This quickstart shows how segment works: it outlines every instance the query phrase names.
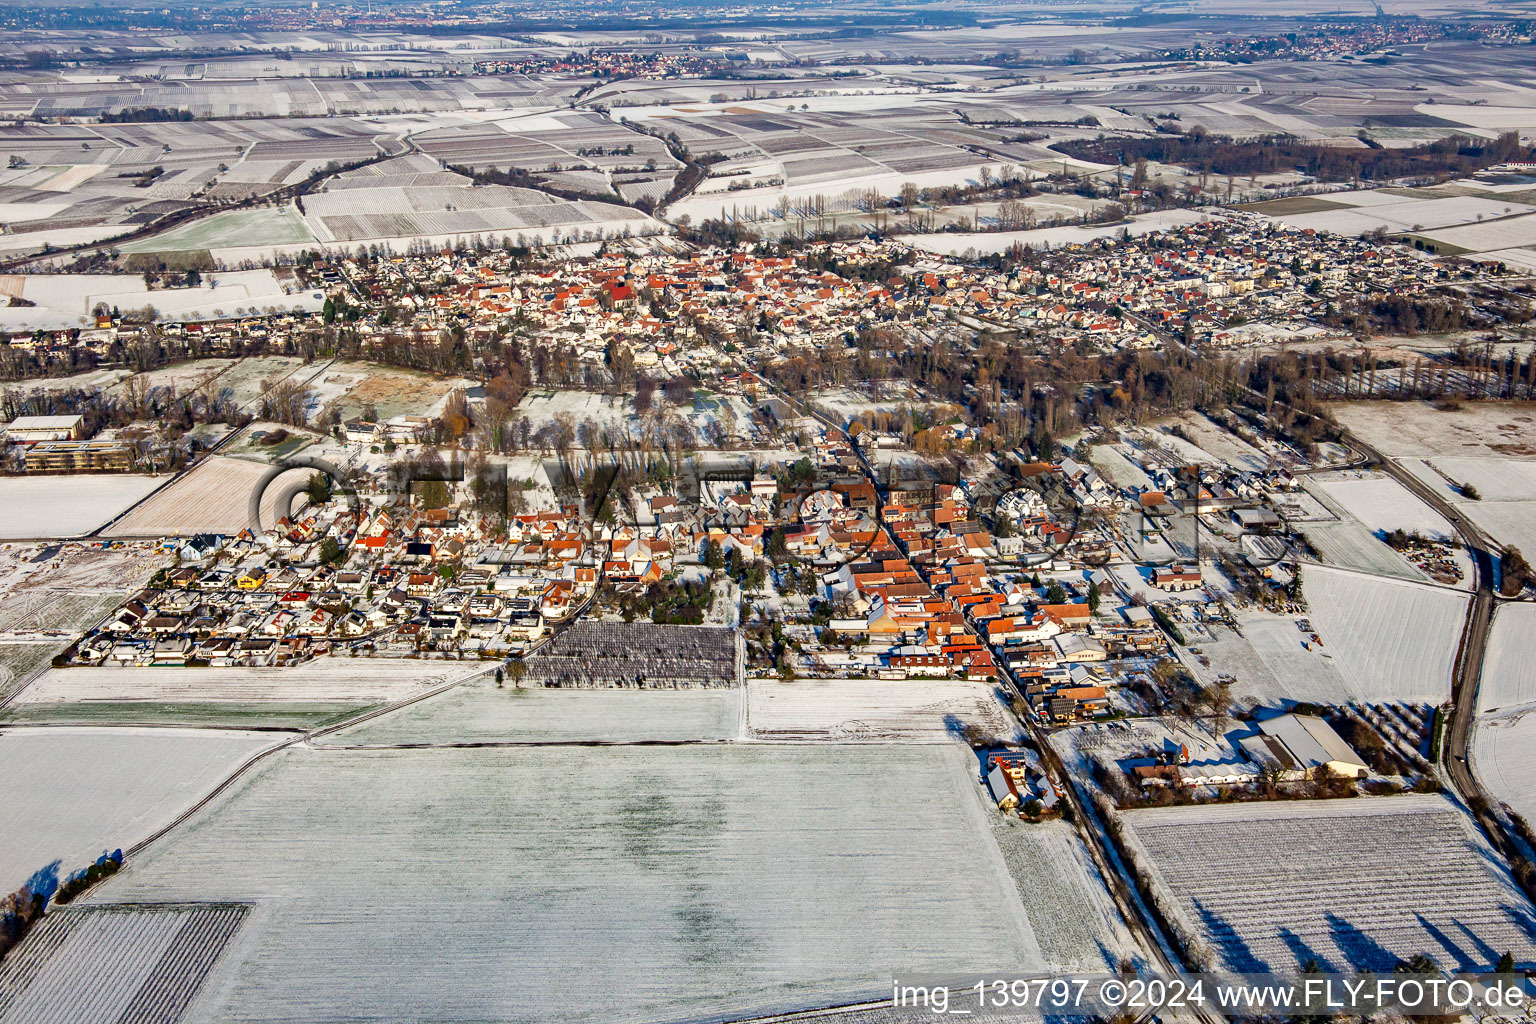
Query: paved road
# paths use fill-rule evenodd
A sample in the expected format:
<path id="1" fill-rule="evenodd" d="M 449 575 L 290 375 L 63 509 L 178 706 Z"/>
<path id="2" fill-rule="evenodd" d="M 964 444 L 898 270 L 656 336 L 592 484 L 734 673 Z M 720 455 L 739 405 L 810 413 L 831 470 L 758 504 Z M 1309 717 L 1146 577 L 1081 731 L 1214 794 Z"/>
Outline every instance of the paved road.
<path id="1" fill-rule="evenodd" d="M 1369 445 L 1345 433 L 1345 441 L 1377 463 L 1382 471 L 1397 481 L 1451 523 L 1474 560 L 1475 588 L 1468 610 L 1453 669 L 1451 715 L 1443 746 L 1445 768 L 1458 795 L 1471 806 L 1496 804 L 1483 789 L 1468 760 L 1468 750 L 1475 717 L 1480 677 L 1494 610 L 1498 597 L 1494 589 L 1493 542 L 1473 523 L 1429 485 Z M 1492 815 L 1478 815 L 1483 827 L 1507 855 L 1514 849 L 1501 824 Z"/>

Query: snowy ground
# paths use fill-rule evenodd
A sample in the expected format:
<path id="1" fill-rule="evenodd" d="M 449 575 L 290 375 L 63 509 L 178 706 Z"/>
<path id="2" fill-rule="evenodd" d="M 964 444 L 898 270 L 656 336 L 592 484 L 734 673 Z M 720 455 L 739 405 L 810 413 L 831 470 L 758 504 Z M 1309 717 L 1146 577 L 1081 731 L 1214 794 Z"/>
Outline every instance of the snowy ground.
<path id="1" fill-rule="evenodd" d="M 1346 511 L 1373 531 L 1384 532 L 1398 529 L 1443 539 L 1454 537 L 1454 530 L 1444 518 L 1413 495 L 1400 483 L 1386 475 L 1356 470 L 1347 470 L 1313 476 L 1311 480 Z"/>
<path id="2" fill-rule="evenodd" d="M 1417 458 L 1440 456 L 1487 456 L 1536 455 L 1536 402 L 1484 402 L 1466 403 L 1456 410 L 1438 410 L 1430 402 L 1347 402 L 1330 404 L 1329 410 L 1341 424 L 1388 457 Z"/>
<path id="3" fill-rule="evenodd" d="M 1444 588 L 1309 564 L 1301 570 L 1309 618 L 1343 680 L 1347 692 L 1341 698 L 1371 701 L 1442 701 L 1449 696 L 1451 670 L 1468 600 L 1466 593 Z"/>
<path id="4" fill-rule="evenodd" d="M 1179 422 L 1194 442 L 1203 449 L 1220 458 L 1223 463 L 1241 469 L 1262 472 L 1269 468 L 1273 460 L 1266 454 L 1200 413 L 1190 412 L 1179 418 Z"/>
<path id="5" fill-rule="evenodd" d="M 1263 702 L 1281 699 L 1319 703 L 1345 703 L 1352 694 L 1328 648 L 1311 642 L 1309 633 L 1300 631 L 1296 623 L 1298 616 L 1278 615 L 1253 609 L 1238 612 L 1238 620 L 1244 637 L 1229 640 L 1229 631 L 1216 629 L 1217 643 L 1205 646 L 1212 659 L 1212 675 L 1229 672 L 1237 676 L 1236 692 Z"/>
<path id="6" fill-rule="evenodd" d="M 353 701 L 363 703 L 391 701 L 440 684 L 451 678 L 477 672 L 481 667 L 470 663 L 410 659 L 328 658 L 277 668 L 223 667 L 199 668 L 167 667 L 74 667 L 49 670 L 17 696 L 16 705 L 109 701 L 135 701 L 236 702 L 240 703 Z"/>
<path id="7" fill-rule="evenodd" d="M 1054 248 L 1075 244 L 1085 244 L 1104 237 L 1119 237 L 1126 231 L 1135 236 L 1201 222 L 1209 218 L 1195 211 L 1168 210 L 1139 215 L 1115 224 L 1052 227 L 1015 231 L 979 233 L 939 233 L 896 236 L 896 240 L 927 251 L 951 255 L 960 254 L 971 248 L 981 253 L 1001 252 L 1018 243 L 1038 249 L 1044 247 Z"/>
<path id="8" fill-rule="evenodd" d="M 112 525 L 104 535 L 115 537 L 148 537 L 187 536 L 207 532 L 234 535 L 251 525 L 250 501 L 272 466 L 266 463 L 217 455 L 206 459 Z M 294 470 L 264 488 L 260 522 L 269 526 L 277 521 L 275 501 L 291 481 L 307 481 L 310 471 Z"/>
<path id="9" fill-rule="evenodd" d="M 1507 603 L 1499 606 L 1495 611 L 1479 685 L 1478 710 L 1482 713 L 1513 709 L 1536 702 L 1536 672 L 1531 671 L 1536 662 L 1536 605 L 1525 603 Z"/>
<path id="10" fill-rule="evenodd" d="M 1480 716 L 1476 724 L 1472 746 L 1472 761 L 1480 779 L 1495 798 L 1528 821 L 1536 822 L 1536 708 L 1525 704 L 1518 709 L 1491 716 Z"/>
<path id="11" fill-rule="evenodd" d="M 740 732 L 742 692 L 738 689 L 651 690 L 592 690 L 516 688 L 509 682 L 498 688 L 490 676 L 465 683 L 430 699 L 325 738 L 330 745 L 384 745 L 398 743 L 636 741 L 734 739 Z"/>
<path id="12" fill-rule="evenodd" d="M 65 538 L 90 534 L 126 509 L 169 482 L 171 477 L 121 474 L 25 476 L 0 478 L 0 541 L 27 538 Z"/>
<path id="13" fill-rule="evenodd" d="M 1329 565 L 1384 576 L 1419 582 L 1428 582 L 1428 577 L 1382 541 L 1366 525 L 1347 519 L 1335 522 L 1303 523 L 1299 525 L 1300 531 L 1321 559 Z"/>
<path id="14" fill-rule="evenodd" d="M 1444 966 L 1487 969 L 1507 950 L 1522 964 L 1536 962 L 1536 916 L 1500 861 L 1471 826 L 1464 812 L 1441 795 L 1176 807 L 1127 812 L 1132 838 L 1148 852 L 1162 883 L 1172 891 L 1187 921 L 1202 933 L 1227 970 L 1286 972 L 1315 957 L 1326 971 L 1391 968 L 1398 959 L 1426 952 Z"/>
<path id="15" fill-rule="evenodd" d="M 993 843 L 971 755 L 960 746 L 729 745 L 661 748 L 372 751 L 290 750 L 276 755 L 93 893 L 90 903 L 234 900 L 257 906 L 184 1020 L 218 1022 L 373 1019 L 620 1021 L 666 1019 L 833 1002 L 888 994 L 891 970 L 1042 969 L 1047 963 L 1017 889 Z"/>
<path id="16" fill-rule="evenodd" d="M 4 322 L 8 328 L 34 324 L 45 329 L 91 326 L 90 311 L 102 303 L 129 311 L 153 306 L 161 319 L 178 321 L 216 319 L 228 316 L 283 311 L 319 312 L 325 299 L 322 291 L 301 291 L 281 283 L 271 269 L 210 274 L 199 287 L 150 290 L 138 275 L 26 275 L 22 295 L 36 306 L 26 308 L 24 317 L 18 309 Z"/>
<path id="17" fill-rule="evenodd" d="M 903 741 L 942 742 L 956 738 L 965 725 L 980 725 L 991 735 L 1011 739 L 1020 732 L 1017 724 L 1002 703 L 993 684 L 958 680 L 921 679 L 903 680 L 833 679 L 799 679 L 788 681 L 750 678 L 747 683 L 747 723 L 750 736 L 761 739 L 824 739 L 842 741 Z"/>
<path id="18" fill-rule="evenodd" d="M 5 779 L 9 820 L 26 826 L 0 829 L 0 889 L 9 892 L 48 864 L 57 864 L 59 879 L 87 865 L 104 852 L 133 845 L 177 817 L 257 751 L 287 739 L 283 734 L 208 730 L 99 728 L 10 728 L 0 731 L 0 777 Z"/>

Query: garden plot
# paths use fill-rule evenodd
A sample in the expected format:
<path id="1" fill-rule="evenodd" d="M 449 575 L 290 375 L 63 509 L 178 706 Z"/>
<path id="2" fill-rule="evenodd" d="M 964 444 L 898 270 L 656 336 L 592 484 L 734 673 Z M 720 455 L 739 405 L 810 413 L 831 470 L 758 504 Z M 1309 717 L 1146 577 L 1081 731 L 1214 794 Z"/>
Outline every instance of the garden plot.
<path id="1" fill-rule="evenodd" d="M 261 488 L 264 477 L 273 468 L 270 464 L 222 456 L 211 456 L 139 505 L 104 532 L 105 536 L 130 538 L 180 536 L 208 533 L 234 535 L 251 525 L 250 498 Z M 275 507 L 279 493 L 289 482 L 307 480 L 310 470 L 290 470 L 262 491 L 261 522 L 270 525 L 278 518 Z"/>
<path id="2" fill-rule="evenodd" d="M 264 704 L 346 702 L 364 704 L 396 700 L 444 683 L 455 676 L 467 676 L 480 670 L 454 662 L 418 660 L 322 657 L 300 665 L 276 667 L 74 667 L 51 669 L 16 696 L 15 707 L 97 702 L 163 702 L 232 703 L 244 706 Z"/>
<path id="3" fill-rule="evenodd" d="M 1303 569 L 1303 590 L 1311 621 L 1344 680 L 1348 692 L 1340 698 L 1377 702 L 1425 701 L 1437 704 L 1448 697 L 1452 667 L 1467 607 L 1468 595 L 1461 591 L 1308 564 Z"/>
<path id="4" fill-rule="evenodd" d="M 0 479 L 0 539 L 11 540 L 26 538 L 67 538 L 91 534 L 120 514 L 167 484 L 172 477 L 129 474 L 79 475 L 19 476 Z"/>
<path id="5" fill-rule="evenodd" d="M 1521 603 L 1504 603 L 1495 611 L 1478 690 L 1478 711 L 1484 713 L 1521 708 L 1536 702 L 1536 672 L 1531 671 L 1536 662 L 1536 605 Z"/>
<path id="6" fill-rule="evenodd" d="M 1118 445 L 1101 444 L 1094 446 L 1091 450 L 1090 462 L 1113 486 L 1123 488 L 1138 488 L 1151 489 L 1152 481 L 1136 462 L 1127 457 Z"/>
<path id="7" fill-rule="evenodd" d="M 117 1024 L 120 1020 L 147 1024 L 176 1024 L 250 909 L 238 904 L 187 903 L 182 905 L 65 907 L 52 909 L 30 937 L 0 967 L 0 1019 L 7 1024 Z"/>
<path id="8" fill-rule="evenodd" d="M 461 684 L 437 696 L 327 737 L 326 744 L 368 746 L 407 743 L 495 743 L 633 742 L 735 739 L 741 734 L 741 689 L 617 690 L 521 688 L 508 681 L 499 687 L 490 676 Z"/>
<path id="9" fill-rule="evenodd" d="M 1018 738 L 1021 730 L 992 684 L 950 679 L 877 680 L 808 678 L 785 681 L 774 679 L 749 679 L 746 684 L 748 734 L 759 739 L 862 741 L 944 742 L 960 737 L 967 726 L 975 726 L 1001 741 Z"/>
<path id="10" fill-rule="evenodd" d="M 103 728 L 13 728 L 0 729 L 0 777 L 5 778 L 9 814 L 27 827 L 0 830 L 0 888 L 11 892 L 35 872 L 56 863 L 60 879 L 114 849 L 131 847 L 168 823 L 210 791 L 253 754 L 285 740 L 284 734 L 217 730 Z"/>
<path id="11" fill-rule="evenodd" d="M 1315 957 L 1325 971 L 1390 970 L 1396 962 L 1424 952 L 1446 967 L 1488 970 L 1506 950 L 1520 963 L 1536 962 L 1536 916 L 1496 855 L 1472 829 L 1463 811 L 1440 795 L 1236 804 L 1139 810 L 1124 814 L 1134 844 L 1142 847 L 1153 867 L 1154 881 L 1170 891 L 1190 930 L 1205 939 L 1224 968 L 1235 971 L 1293 971 Z"/>
<path id="12" fill-rule="evenodd" d="M 227 1023 L 305 1019 L 376 1019 L 620 1021 L 730 1016 L 869 998 L 888 992 L 892 964 L 916 971 L 976 970 L 1002 962 L 1035 971 L 1046 966 L 1027 908 L 991 842 L 970 754 L 958 746 L 796 747 L 738 744 L 672 747 L 321 751 L 294 748 L 269 758 L 188 823 L 137 857 L 89 898 L 93 903 L 153 903 L 191 899 L 255 903 L 242 935 L 240 957 L 221 964 L 187 1020 Z M 378 981 L 360 990 L 360 972 Z"/>

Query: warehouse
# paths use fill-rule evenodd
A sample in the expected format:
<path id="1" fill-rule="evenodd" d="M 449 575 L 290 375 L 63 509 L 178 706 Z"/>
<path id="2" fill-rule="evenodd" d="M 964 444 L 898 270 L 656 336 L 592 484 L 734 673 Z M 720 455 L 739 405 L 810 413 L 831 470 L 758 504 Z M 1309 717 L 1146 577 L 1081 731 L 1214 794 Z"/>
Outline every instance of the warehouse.
<path id="1" fill-rule="evenodd" d="M 40 416 L 29 415 L 16 417 L 5 429 L 7 442 L 15 444 L 34 444 L 40 442 L 74 440 L 84 437 L 84 423 L 82 415 L 48 415 Z"/>

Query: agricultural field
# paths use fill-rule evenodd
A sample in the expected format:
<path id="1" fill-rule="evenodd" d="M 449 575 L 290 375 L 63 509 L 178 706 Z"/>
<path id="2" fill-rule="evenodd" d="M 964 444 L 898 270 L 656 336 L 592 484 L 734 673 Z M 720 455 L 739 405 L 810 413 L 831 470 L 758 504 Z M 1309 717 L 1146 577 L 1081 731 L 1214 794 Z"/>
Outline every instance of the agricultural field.
<path id="1" fill-rule="evenodd" d="M 141 276 L 121 274 L 48 275 L 44 274 L 0 276 L 0 293 L 20 296 L 35 305 L 28 307 L 0 307 L 0 326 L 7 330 L 34 329 L 56 330 L 94 327 L 93 309 L 102 304 L 129 312 L 152 308 L 160 320 L 193 321 L 281 311 L 319 312 L 324 302 L 323 292 L 302 290 L 286 273 L 282 279 L 272 270 L 227 271 L 206 277 L 198 286 L 150 289 Z"/>
<path id="2" fill-rule="evenodd" d="M 1428 583 L 1428 577 L 1385 543 L 1372 531 L 1362 524 L 1346 517 L 1332 522 L 1306 522 L 1298 524 L 1300 531 L 1325 564 L 1372 574 Z"/>
<path id="3" fill-rule="evenodd" d="M 1525 704 L 1501 713 L 1480 715 L 1473 734 L 1471 759 L 1481 782 L 1497 801 L 1529 821 L 1536 821 L 1536 716 L 1531 705 Z"/>
<path id="4" fill-rule="evenodd" d="M 1234 638 L 1219 626 L 1212 630 L 1216 642 L 1201 645 L 1211 658 L 1211 670 L 1196 672 L 1208 682 L 1213 682 L 1217 674 L 1230 673 L 1238 677 L 1234 691 L 1260 704 L 1286 699 L 1324 704 L 1339 704 L 1351 699 L 1351 691 L 1328 647 L 1310 642 L 1310 634 L 1299 629 L 1296 616 L 1277 615 L 1252 608 L 1237 612 L 1242 638 Z"/>
<path id="5" fill-rule="evenodd" d="M 133 474 L 78 475 L 62 476 L 13 476 L 0 479 L 0 540 L 77 537 L 91 534 L 168 483 L 171 477 Z"/>
<path id="6" fill-rule="evenodd" d="M 326 189 L 303 198 L 304 223 L 323 247 L 351 248 L 357 243 L 375 243 L 402 250 L 415 240 L 441 245 L 478 235 L 497 239 L 516 236 L 528 244 L 569 242 L 664 232 L 663 225 L 632 207 L 586 200 L 570 201 L 531 189 L 497 185 L 474 186 L 468 177 L 434 169 L 434 184 L 389 184 L 401 174 L 417 175 L 422 169 L 422 157 L 407 157 L 337 176 Z"/>
<path id="7" fill-rule="evenodd" d="M 314 236 L 294 207 L 290 205 L 223 212 L 185 224 L 153 237 L 123 244 L 121 251 L 125 253 L 169 253 L 251 246 L 254 240 L 277 244 L 313 243 Z"/>
<path id="8" fill-rule="evenodd" d="M 1176 807 L 1133 811 L 1123 815 L 1133 842 L 1151 863 L 1155 882 L 1170 891 L 1190 930 L 1210 944 L 1219 966 L 1231 971 L 1292 971 L 1315 958 L 1325 971 L 1390 970 L 1398 960 L 1426 952 L 1444 967 L 1488 970 L 1506 950 L 1520 963 L 1536 962 L 1536 918 L 1518 887 L 1461 809 L 1441 795 Z"/>
<path id="9" fill-rule="evenodd" d="M 1332 403 L 1327 409 L 1343 426 L 1388 457 L 1403 459 L 1482 456 L 1536 456 L 1536 404 L 1525 402 L 1469 402 L 1454 410 L 1438 410 L 1429 402 L 1375 402 Z"/>
<path id="10" fill-rule="evenodd" d="M 1121 236 L 1124 231 L 1136 236 L 1202 222 L 1208 218 L 1194 210 L 1170 209 L 1135 215 L 1117 223 L 1077 226 L 1071 225 L 1002 232 L 914 234 L 898 236 L 897 240 L 926 251 L 948 255 L 961 255 L 970 250 L 983 254 L 1002 252 L 1017 244 L 1027 245 L 1035 249 L 1087 244 L 1101 238 Z"/>
<path id="11" fill-rule="evenodd" d="M 1524 603 L 1503 603 L 1495 611 L 1478 690 L 1478 711 L 1484 713 L 1514 710 L 1536 702 L 1536 674 L 1531 671 L 1536 662 L 1536 605 Z"/>
<path id="12" fill-rule="evenodd" d="M 990 736 L 1011 740 L 1021 736 L 1021 729 L 1006 708 L 1000 692 L 991 684 L 957 680 L 796 679 L 791 681 L 750 678 L 746 684 L 748 733 L 756 739 L 803 740 L 831 740 L 839 742 L 945 742 L 959 738 L 967 726 L 976 726 Z"/>
<path id="13" fill-rule="evenodd" d="M 742 692 L 739 688 L 668 690 L 580 690 L 519 687 L 509 680 L 499 687 L 489 675 L 463 683 L 429 699 L 334 734 L 321 741 L 324 745 L 377 746 L 405 743 L 504 743 L 629 742 L 737 739 L 741 735 Z"/>
<path id="14" fill-rule="evenodd" d="M 1454 529 L 1445 519 L 1412 494 L 1401 484 L 1385 474 L 1349 470 L 1317 475 L 1310 478 L 1331 500 L 1378 535 L 1389 531 L 1400 530 L 1420 533 L 1430 538 L 1451 539 L 1455 537 Z"/>
<path id="15" fill-rule="evenodd" d="M 1303 567 L 1303 592 L 1309 610 L 1308 617 L 1343 679 L 1346 689 L 1336 702 L 1359 699 L 1370 703 L 1410 701 L 1440 702 L 1449 696 L 1451 671 L 1469 596 L 1456 590 L 1309 564 Z"/>
<path id="16" fill-rule="evenodd" d="M 253 754 L 287 739 L 285 734 L 194 729 L 70 728 L 8 728 L 0 732 L 0 777 L 5 778 L 9 813 L 28 826 L 0 831 L 0 887 L 9 893 L 34 873 L 55 864 L 59 880 L 111 850 L 133 846 L 167 824 L 209 792 Z"/>
<path id="17" fill-rule="evenodd" d="M 180 905 L 55 907 L 35 929 L 35 937 L 0 965 L 0 1017 L 8 1024 L 52 1024 L 63 1019 L 75 1024 L 105 1024 L 129 1020 L 145 1024 L 176 1024 L 248 913 L 246 905 L 194 903 Z"/>
<path id="18" fill-rule="evenodd" d="M 914 970 L 977 969 L 1000 962 L 1041 970 L 1047 963 L 1027 907 L 993 844 L 971 756 L 958 745 L 877 747 L 715 745 L 671 747 L 323 751 L 293 748 L 270 757 L 192 820 L 133 860 L 89 898 L 91 905 L 196 900 L 254 903 L 239 958 L 219 965 L 187 1021 L 237 1022 L 349 1017 L 589 1021 L 646 1020 L 821 1005 L 887 991 L 892 962 Z M 903 814 L 891 814 L 890 794 L 899 779 Z M 375 981 L 365 988 L 352 984 L 362 971 Z"/>
<path id="19" fill-rule="evenodd" d="M 267 463 L 216 455 L 207 458 L 113 524 L 104 535 L 121 538 L 186 536 L 208 532 L 233 536 L 251 525 L 250 500 L 272 467 Z M 271 524 L 278 518 L 275 507 L 277 496 L 289 480 L 307 480 L 309 473 L 304 470 L 290 470 L 263 490 L 264 499 L 261 509 L 261 522 Z"/>
<path id="20" fill-rule="evenodd" d="M 276 667 L 72 667 L 49 670 L 17 695 L 12 709 L 27 710 L 32 706 L 103 702 L 124 702 L 230 704 L 237 706 L 332 703 L 369 704 L 396 700 L 441 684 L 453 678 L 479 673 L 480 668 L 448 661 L 323 657 L 300 665 Z"/>

